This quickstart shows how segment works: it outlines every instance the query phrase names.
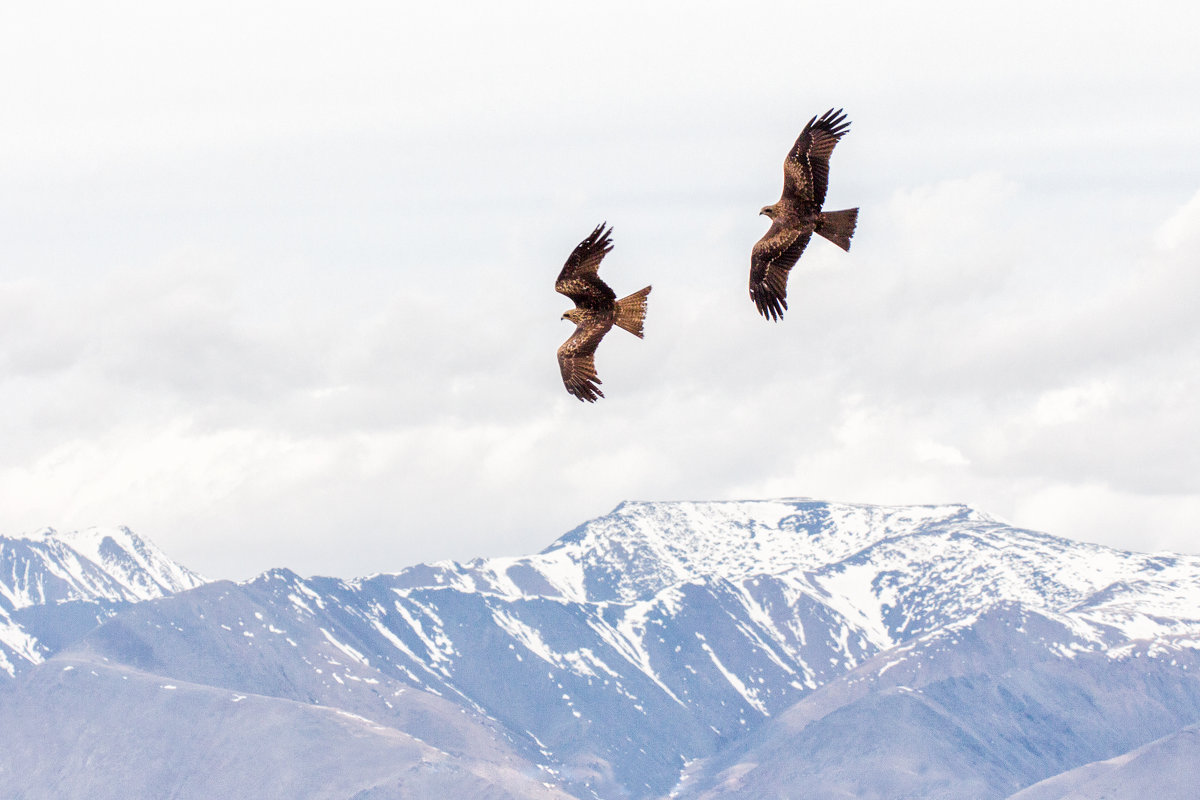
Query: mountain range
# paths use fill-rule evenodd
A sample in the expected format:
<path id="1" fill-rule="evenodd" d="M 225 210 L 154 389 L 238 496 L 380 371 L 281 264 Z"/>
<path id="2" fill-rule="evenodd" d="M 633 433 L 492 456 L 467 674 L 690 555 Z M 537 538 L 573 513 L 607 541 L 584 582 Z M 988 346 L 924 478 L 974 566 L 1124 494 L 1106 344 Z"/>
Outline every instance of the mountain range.
<path id="1" fill-rule="evenodd" d="M 1200 796 L 1200 569 L 1198 556 L 1125 552 L 1024 530 L 965 506 L 872 506 L 789 499 L 739 502 L 631 502 L 580 526 L 535 555 L 426 564 L 354 580 L 305 576 L 280 568 L 243 583 L 204 582 L 125 529 L 0 540 L 0 735 L 0 797 L 281 797 L 388 798 L 436 796 L 630 798 L 675 797 L 1050 798 L 1121 797 L 1153 787 L 1161 797 Z"/>

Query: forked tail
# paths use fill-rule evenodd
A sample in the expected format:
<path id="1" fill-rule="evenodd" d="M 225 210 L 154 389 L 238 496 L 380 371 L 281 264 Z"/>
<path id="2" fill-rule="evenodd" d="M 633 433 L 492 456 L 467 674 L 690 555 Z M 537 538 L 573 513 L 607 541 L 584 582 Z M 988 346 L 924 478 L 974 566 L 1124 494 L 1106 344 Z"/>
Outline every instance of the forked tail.
<path id="1" fill-rule="evenodd" d="M 850 246 L 850 241 L 855 231 L 859 208 L 821 213 L 815 232 L 848 252 Z"/>
<path id="2" fill-rule="evenodd" d="M 617 301 L 614 321 L 616 325 L 643 339 L 643 325 L 646 313 L 647 303 L 646 299 L 651 290 L 650 285 L 641 290 Z"/>

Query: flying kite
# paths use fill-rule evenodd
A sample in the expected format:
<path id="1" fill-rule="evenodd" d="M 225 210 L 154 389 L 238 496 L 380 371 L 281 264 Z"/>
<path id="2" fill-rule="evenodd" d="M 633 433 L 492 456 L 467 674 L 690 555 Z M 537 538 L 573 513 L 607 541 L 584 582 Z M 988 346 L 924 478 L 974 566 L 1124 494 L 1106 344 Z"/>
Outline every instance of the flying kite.
<path id="1" fill-rule="evenodd" d="M 594 354 L 602 339 L 614 324 L 643 339 L 643 324 L 646 313 L 646 298 L 652 288 L 648 286 L 618 301 L 614 292 L 598 275 L 599 264 L 612 247 L 609 237 L 613 228 L 604 229 L 606 223 L 602 223 L 572 251 L 555 282 L 555 290 L 573 300 L 577 307 L 564 313 L 561 317 L 577 324 L 574 333 L 558 348 L 557 355 L 563 382 L 568 392 L 583 401 L 592 402 L 603 396 L 594 363 Z"/>
<path id="2" fill-rule="evenodd" d="M 760 213 L 772 219 L 771 227 L 752 249 L 749 286 L 750 295 L 760 314 L 774 321 L 781 319 L 787 306 L 786 295 L 788 273 L 800 257 L 814 232 L 848 251 L 856 227 L 858 208 L 828 212 L 822 212 L 828 181 L 829 159 L 836 144 L 850 128 L 841 109 L 830 109 L 818 118 L 814 116 L 803 129 L 784 162 L 784 184 L 780 201 L 761 209 Z"/>

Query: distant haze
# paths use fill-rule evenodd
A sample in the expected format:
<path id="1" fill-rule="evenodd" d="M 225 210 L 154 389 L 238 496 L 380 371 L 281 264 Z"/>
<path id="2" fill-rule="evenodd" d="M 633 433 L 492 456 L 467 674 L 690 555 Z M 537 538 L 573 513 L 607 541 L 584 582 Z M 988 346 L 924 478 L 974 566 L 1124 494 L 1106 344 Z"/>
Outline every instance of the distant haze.
<path id="1" fill-rule="evenodd" d="M 599 10 L 531 2 L 438 6 L 218 3 L 187 8 L 53 2 L 6 9 L 0 26 L 0 472 L 0 534 L 125 524 L 207 577 L 245 578 L 272 566 L 346 576 L 396 570 L 418 561 L 531 552 L 624 499 L 808 497 L 877 503 L 968 503 L 1023 526 L 1130 549 L 1195 551 L 1200 519 L 1200 212 L 1198 8 L 1189 3 L 1095 4 L 1082 13 L 1034 2 L 971 10 L 936 2 L 896 5 L 609 3 Z M 768 225 L 757 209 L 779 198 L 782 158 L 805 121 L 830 107 L 845 107 L 853 126 L 832 157 L 828 207 L 862 207 L 850 253 L 815 240 L 791 275 L 788 317 L 774 325 L 757 316 L 746 291 L 750 247 Z M 607 398 L 585 407 L 563 391 L 553 353 L 571 331 L 552 281 L 570 249 L 603 219 L 614 225 L 614 247 L 601 272 L 619 294 L 653 283 L 644 341 L 611 334 L 596 359 Z"/>

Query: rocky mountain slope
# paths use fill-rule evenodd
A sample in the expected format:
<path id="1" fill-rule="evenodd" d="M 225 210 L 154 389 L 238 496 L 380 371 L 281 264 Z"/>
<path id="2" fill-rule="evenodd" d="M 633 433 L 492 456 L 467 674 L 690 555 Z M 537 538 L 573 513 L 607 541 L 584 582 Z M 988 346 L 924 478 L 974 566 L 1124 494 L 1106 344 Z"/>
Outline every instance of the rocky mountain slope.
<path id="1" fill-rule="evenodd" d="M 538 555 L 420 565 L 398 573 L 347 581 L 274 570 L 243 584 L 220 582 L 124 609 L 25 678 L 24 686 L 55 686 L 49 671 L 93 664 L 147 681 L 278 701 L 290 708 L 332 707 L 385 729 L 416 737 L 450 759 L 487 764 L 582 797 L 720 797 L 811 796 L 1003 798 L 1054 776 L 1134 750 L 1200 721 L 1200 556 L 1128 553 L 1021 530 L 964 506 L 888 507 L 783 500 L 753 502 L 629 503 L 570 532 Z M 203 771 L 179 742 L 178 762 Z M 24 768 L 9 757 L 10 776 Z"/>

